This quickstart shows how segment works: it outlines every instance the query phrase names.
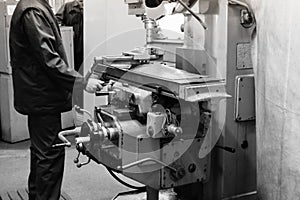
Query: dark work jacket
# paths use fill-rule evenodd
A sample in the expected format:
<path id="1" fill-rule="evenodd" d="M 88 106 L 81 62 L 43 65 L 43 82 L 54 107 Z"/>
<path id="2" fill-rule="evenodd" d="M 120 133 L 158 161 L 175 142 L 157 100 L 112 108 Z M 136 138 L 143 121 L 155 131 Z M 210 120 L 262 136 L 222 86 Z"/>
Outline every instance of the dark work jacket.
<path id="1" fill-rule="evenodd" d="M 59 28 L 54 15 L 47 1 L 45 0 L 21 0 L 17 5 L 11 20 L 10 35 L 9 41 L 13 81 L 14 95 L 14 104 L 15 108 L 19 113 L 27 115 L 39 115 L 55 113 L 60 113 L 72 109 L 72 91 L 75 83 L 80 83 L 75 87 L 83 87 L 83 78 L 75 71 L 68 67 L 67 59 L 62 42 Z"/>
<path id="2" fill-rule="evenodd" d="M 74 35 L 74 54 L 75 70 L 78 72 L 83 62 L 83 58 L 84 54 L 83 49 L 83 9 L 77 0 L 74 1 L 65 3 L 58 11 L 55 16 L 60 24 L 66 26 L 71 26 L 73 27 Z"/>

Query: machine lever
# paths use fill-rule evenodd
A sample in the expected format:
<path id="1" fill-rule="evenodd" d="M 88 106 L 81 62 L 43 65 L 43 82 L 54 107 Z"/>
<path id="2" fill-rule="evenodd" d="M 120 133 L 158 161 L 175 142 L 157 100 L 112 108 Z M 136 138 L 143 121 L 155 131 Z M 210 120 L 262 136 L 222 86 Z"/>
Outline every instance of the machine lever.
<path id="1" fill-rule="evenodd" d="M 214 147 L 219 148 L 226 151 L 231 153 L 235 153 L 236 151 L 236 149 L 234 148 L 228 147 L 224 146 L 226 147 L 217 145 Z"/>
<path id="2" fill-rule="evenodd" d="M 80 168 L 85 165 L 89 164 L 90 162 L 90 158 L 87 159 L 89 160 L 83 163 L 77 163 L 77 167 Z"/>
<path id="3" fill-rule="evenodd" d="M 52 145 L 52 148 L 61 147 L 71 147 L 71 143 L 67 138 L 66 140 L 66 136 L 72 136 L 80 133 L 81 129 L 81 127 L 76 127 L 76 128 L 71 130 L 67 130 L 59 132 L 58 137 L 62 142 L 63 140 L 63 143 L 57 144 Z"/>
<path id="4" fill-rule="evenodd" d="M 74 108 L 76 112 L 81 113 L 79 112 L 84 113 L 86 113 L 92 121 L 93 117 L 92 114 L 88 111 L 79 107 L 80 106 L 75 105 Z"/>
<path id="5" fill-rule="evenodd" d="M 117 169 L 120 170 L 124 170 L 130 168 L 131 168 L 140 164 L 142 164 L 146 162 L 151 162 L 151 161 L 159 164 L 167 168 L 176 173 L 178 171 L 175 168 L 171 167 L 164 163 L 158 160 L 151 158 L 144 158 L 146 159 L 139 160 L 123 166 L 118 166 Z"/>
<path id="6" fill-rule="evenodd" d="M 70 147 L 71 145 L 71 143 L 60 143 L 58 144 L 52 145 L 52 148 L 65 147 Z"/>
<path id="7" fill-rule="evenodd" d="M 97 96 L 107 96 L 111 94 L 115 94 L 117 92 L 113 91 L 96 91 L 95 94 Z"/>
<path id="8" fill-rule="evenodd" d="M 245 10 L 241 10 L 241 25 L 245 28 L 249 28 L 256 24 L 255 18 L 253 12 L 253 11 L 248 4 L 242 1 L 238 0 L 229 0 L 228 3 L 232 5 L 238 5 L 243 7 L 247 9 Z"/>
<path id="9" fill-rule="evenodd" d="M 81 152 L 80 153 L 79 151 L 77 156 L 73 161 L 76 165 L 79 161 L 79 159 Z"/>

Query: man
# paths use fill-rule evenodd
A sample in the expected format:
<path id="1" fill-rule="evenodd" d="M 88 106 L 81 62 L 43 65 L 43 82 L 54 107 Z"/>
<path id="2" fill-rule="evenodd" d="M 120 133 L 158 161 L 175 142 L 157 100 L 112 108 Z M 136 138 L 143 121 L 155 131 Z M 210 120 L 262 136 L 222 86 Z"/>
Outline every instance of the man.
<path id="1" fill-rule="evenodd" d="M 73 0 L 75 1 L 68 2 L 63 5 L 58 11 L 55 16 L 59 24 L 63 25 L 64 26 L 72 26 L 73 28 L 74 35 L 73 39 L 74 43 L 74 69 L 80 73 L 82 74 L 83 72 L 83 66 L 82 68 L 84 54 L 83 49 L 83 0 Z M 79 90 L 73 95 L 74 99 L 73 97 L 74 104 L 81 106 L 83 105 L 83 90 Z"/>
<path id="2" fill-rule="evenodd" d="M 10 37 L 10 51 L 13 81 L 14 91 L 14 105 L 16 110 L 20 113 L 28 116 L 28 125 L 31 143 L 30 166 L 30 172 L 28 180 L 29 200 L 59 200 L 64 166 L 65 152 L 63 148 L 52 148 L 52 145 L 60 142 L 57 135 L 61 128 L 61 112 L 67 111 L 71 109 L 72 105 L 71 99 L 73 87 L 78 88 L 84 88 L 89 92 L 94 92 L 98 89 L 101 89 L 101 82 L 95 79 L 90 79 L 87 81 L 76 72 L 68 67 L 67 58 L 63 46 L 58 24 L 47 0 L 20 0 L 15 10 L 11 20 Z"/>
<path id="3" fill-rule="evenodd" d="M 66 26 L 71 26 L 73 27 L 74 35 L 74 54 L 75 70 L 78 71 L 82 72 L 82 68 L 80 68 L 83 62 L 83 0 L 76 0 L 74 1 L 65 3 L 58 11 L 55 15 L 59 23 L 60 24 Z"/>

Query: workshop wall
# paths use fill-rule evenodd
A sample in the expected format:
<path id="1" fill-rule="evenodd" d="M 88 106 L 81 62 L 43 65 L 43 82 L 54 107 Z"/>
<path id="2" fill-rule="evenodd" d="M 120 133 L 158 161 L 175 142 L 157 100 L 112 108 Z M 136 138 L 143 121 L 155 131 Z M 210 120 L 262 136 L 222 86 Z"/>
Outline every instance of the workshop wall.
<path id="1" fill-rule="evenodd" d="M 84 34 L 84 48 L 85 53 L 84 67 L 85 71 L 89 70 L 96 56 L 111 55 L 120 55 L 123 51 L 127 51 L 139 46 L 143 46 L 145 42 L 145 33 L 144 26 L 141 20 L 137 17 L 128 15 L 128 6 L 123 1 L 101 0 L 86 0 L 84 6 Z M 94 95 L 85 94 L 85 108 L 91 111 L 93 110 L 95 103 Z M 103 102 L 104 98 L 97 98 L 96 104 Z"/>
<path id="2" fill-rule="evenodd" d="M 85 64 L 88 69 L 93 61 L 93 57 L 103 55 L 115 55 L 113 54 L 119 55 L 122 51 L 129 50 L 138 46 L 142 46 L 145 42 L 145 35 L 144 26 L 140 18 L 133 16 L 128 15 L 128 6 L 124 2 L 104 0 L 90 0 L 85 2 L 84 22 L 85 42 Z"/>
<path id="3" fill-rule="evenodd" d="M 300 193 L 300 105 L 300 77 L 300 36 L 299 38 L 300 28 L 299 22 L 300 16 L 300 2 L 297 0 L 273 1 L 247 0 L 251 3 L 256 15 L 257 21 L 257 35 L 254 42 L 254 59 L 256 79 L 257 113 L 257 153 L 258 167 L 257 171 L 258 183 L 258 192 L 262 200 L 289 200 L 299 199 Z"/>

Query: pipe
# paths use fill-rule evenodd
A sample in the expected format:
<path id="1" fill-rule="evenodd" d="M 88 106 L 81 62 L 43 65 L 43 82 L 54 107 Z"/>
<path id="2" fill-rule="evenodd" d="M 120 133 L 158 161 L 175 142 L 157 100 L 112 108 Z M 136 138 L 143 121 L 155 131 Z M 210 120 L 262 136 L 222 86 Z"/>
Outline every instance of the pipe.
<path id="1" fill-rule="evenodd" d="M 121 179 L 114 173 L 112 169 L 106 166 L 106 168 L 112 177 L 118 181 L 120 183 L 127 187 L 134 189 L 141 190 L 141 191 L 145 191 L 146 187 L 144 186 L 135 186 L 128 183 L 127 183 Z"/>
<path id="2" fill-rule="evenodd" d="M 248 11 L 252 13 L 252 12 L 249 6 L 247 6 L 249 5 L 244 2 L 237 0 L 229 0 L 228 2 L 233 5 L 239 5 L 245 7 Z"/>
<path id="3" fill-rule="evenodd" d="M 199 21 L 202 26 L 206 31 L 207 27 L 207 26 L 205 22 L 196 14 L 181 0 L 175 0 L 177 1 L 192 15 L 198 20 L 196 21 Z"/>

